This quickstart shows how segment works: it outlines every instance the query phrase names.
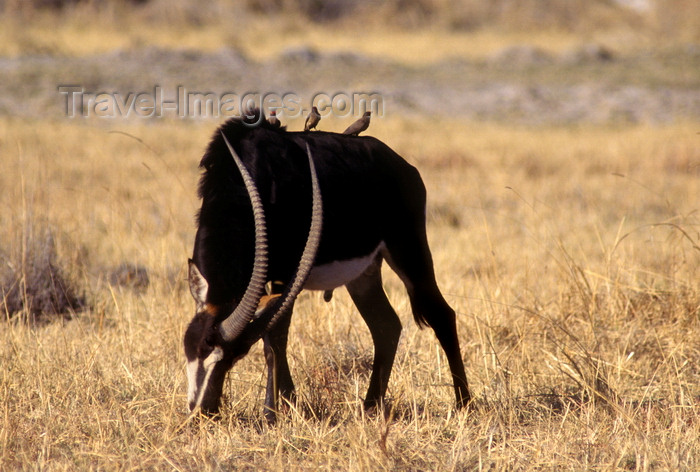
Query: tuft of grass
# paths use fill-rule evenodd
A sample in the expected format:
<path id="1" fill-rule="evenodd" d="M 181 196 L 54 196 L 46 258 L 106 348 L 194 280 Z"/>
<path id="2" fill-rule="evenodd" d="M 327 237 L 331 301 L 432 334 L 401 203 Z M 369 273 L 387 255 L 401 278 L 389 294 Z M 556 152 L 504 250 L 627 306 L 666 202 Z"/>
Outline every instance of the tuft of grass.
<path id="1" fill-rule="evenodd" d="M 21 241 L 18 245 L 19 249 L 13 255 L 0 256 L 0 291 L 2 308 L 6 318 L 18 316 L 32 324 L 49 321 L 56 317 L 68 319 L 78 312 L 86 308 L 86 297 L 64 266 L 59 262 L 54 235 L 54 231 L 50 228 L 29 224 L 23 232 Z"/>

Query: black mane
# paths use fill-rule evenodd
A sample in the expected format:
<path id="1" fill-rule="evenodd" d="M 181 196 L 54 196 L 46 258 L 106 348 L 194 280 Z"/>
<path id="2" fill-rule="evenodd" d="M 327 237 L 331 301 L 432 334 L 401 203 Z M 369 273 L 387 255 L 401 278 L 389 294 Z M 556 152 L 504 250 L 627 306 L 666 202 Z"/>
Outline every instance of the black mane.
<path id="1" fill-rule="evenodd" d="M 283 126 L 279 128 L 269 124 L 261 110 L 253 109 L 243 116 L 229 119 L 215 131 L 200 162 L 200 167 L 203 171 L 199 181 L 198 192 L 202 204 L 197 216 L 198 229 L 194 249 L 193 260 L 209 284 L 209 302 L 216 304 L 229 303 L 240 299 L 252 272 L 254 239 L 252 206 L 241 176 L 222 136 L 222 132 L 245 164 L 257 185 L 267 207 L 270 200 L 269 178 L 258 163 L 271 158 L 258 152 L 258 141 L 280 146 L 287 132 Z"/>
<path id="2" fill-rule="evenodd" d="M 228 151 L 222 138 L 221 133 L 225 133 L 230 143 L 234 144 L 238 142 L 255 129 L 263 129 L 280 133 L 286 131 L 286 126 L 276 127 L 268 122 L 262 110 L 256 108 L 246 112 L 243 116 L 230 118 L 215 131 L 204 155 L 200 162 L 199 167 L 207 170 L 211 169 L 221 161 L 229 161 L 228 156 Z M 200 181 L 200 198 L 202 195 L 202 187 L 206 185 L 205 181 L 206 173 Z M 224 154 L 220 153 L 224 150 Z"/>
<path id="3" fill-rule="evenodd" d="M 254 244 L 254 234 L 244 229 L 252 227 L 252 208 L 241 177 L 222 137 L 222 133 L 226 133 L 227 138 L 232 145 L 238 147 L 240 142 L 257 126 L 264 127 L 268 123 L 263 119 L 254 125 L 244 117 L 230 119 L 215 131 L 200 163 L 200 167 L 203 171 L 199 183 L 198 192 L 202 204 L 197 216 L 198 229 L 194 250 L 193 259 L 209 284 L 209 302 L 216 304 L 229 303 L 232 296 L 236 299 L 240 299 L 244 285 L 240 282 L 249 278 L 252 271 L 252 256 Z M 235 150 L 241 156 L 241 148 Z"/>

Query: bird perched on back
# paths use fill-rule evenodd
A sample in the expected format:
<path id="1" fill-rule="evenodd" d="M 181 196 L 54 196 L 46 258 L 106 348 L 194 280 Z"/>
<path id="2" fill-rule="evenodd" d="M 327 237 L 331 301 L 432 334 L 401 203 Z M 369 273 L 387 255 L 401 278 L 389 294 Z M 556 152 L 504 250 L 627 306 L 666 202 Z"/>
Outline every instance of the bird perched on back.
<path id="1" fill-rule="evenodd" d="M 363 116 L 348 127 L 342 134 L 349 135 L 357 135 L 367 129 L 370 123 L 371 111 L 366 111 Z"/>
<path id="2" fill-rule="evenodd" d="M 270 124 L 276 128 L 278 128 L 282 125 L 276 115 L 276 110 L 271 110 L 270 115 L 270 116 L 267 121 Z"/>
<path id="3" fill-rule="evenodd" d="M 313 106 L 311 111 L 307 117 L 305 123 L 304 131 L 308 131 L 316 127 L 320 121 L 321 117 L 316 106 Z"/>

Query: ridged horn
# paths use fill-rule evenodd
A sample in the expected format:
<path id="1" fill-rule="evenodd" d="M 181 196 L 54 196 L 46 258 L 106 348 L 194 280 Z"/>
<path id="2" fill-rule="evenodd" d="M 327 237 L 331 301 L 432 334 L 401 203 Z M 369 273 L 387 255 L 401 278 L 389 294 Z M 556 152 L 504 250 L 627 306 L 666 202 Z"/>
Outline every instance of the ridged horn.
<path id="1" fill-rule="evenodd" d="M 255 247 L 253 268 L 250 281 L 241 300 L 234 310 L 226 319 L 221 322 L 220 331 L 222 338 L 226 341 L 230 341 L 238 337 L 254 315 L 259 302 L 264 292 L 267 273 L 267 243 L 266 226 L 263 206 L 254 181 L 226 137 L 222 132 L 223 139 L 238 168 L 248 192 L 253 210 L 255 237 Z"/>
<path id="2" fill-rule="evenodd" d="M 256 330 L 255 335 L 260 335 L 274 326 L 278 320 L 292 305 L 303 288 L 312 268 L 321 239 L 323 214 L 322 198 L 318 178 L 310 149 L 307 142 L 306 147 L 310 170 L 312 189 L 312 213 L 309 234 L 297 270 L 292 281 L 285 289 L 282 295 L 264 311 L 259 316 L 255 323 L 260 323 Z"/>

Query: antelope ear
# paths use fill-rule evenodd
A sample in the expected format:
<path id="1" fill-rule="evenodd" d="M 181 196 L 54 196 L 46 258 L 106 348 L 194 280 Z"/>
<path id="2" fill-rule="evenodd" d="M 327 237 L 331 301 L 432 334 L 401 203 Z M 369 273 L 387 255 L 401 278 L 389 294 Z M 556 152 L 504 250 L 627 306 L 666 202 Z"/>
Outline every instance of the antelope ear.
<path id="1" fill-rule="evenodd" d="M 208 284 L 193 261 L 192 259 L 188 259 L 188 277 L 190 292 L 195 301 L 198 306 L 203 306 L 205 303 L 208 291 Z"/>

